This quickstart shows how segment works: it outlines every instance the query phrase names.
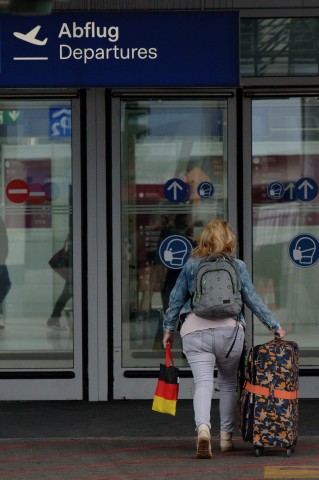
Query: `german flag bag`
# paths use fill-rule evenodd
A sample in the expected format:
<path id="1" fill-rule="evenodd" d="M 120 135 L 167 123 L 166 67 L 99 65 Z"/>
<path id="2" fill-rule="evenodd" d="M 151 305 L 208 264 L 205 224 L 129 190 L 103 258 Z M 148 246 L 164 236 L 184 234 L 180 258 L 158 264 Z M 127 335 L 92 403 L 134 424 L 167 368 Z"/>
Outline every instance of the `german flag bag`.
<path id="1" fill-rule="evenodd" d="M 152 406 L 152 410 L 158 412 L 175 416 L 176 412 L 176 406 L 179 388 L 179 369 L 175 367 L 170 346 L 166 346 L 166 351 L 165 364 L 160 364 L 160 371 Z"/>

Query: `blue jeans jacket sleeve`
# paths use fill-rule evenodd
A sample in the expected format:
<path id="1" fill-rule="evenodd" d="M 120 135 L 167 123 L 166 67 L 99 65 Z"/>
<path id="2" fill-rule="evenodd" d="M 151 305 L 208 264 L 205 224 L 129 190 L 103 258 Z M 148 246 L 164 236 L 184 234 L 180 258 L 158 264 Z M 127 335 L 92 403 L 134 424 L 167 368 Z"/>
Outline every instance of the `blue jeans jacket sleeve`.
<path id="1" fill-rule="evenodd" d="M 248 273 L 247 268 L 244 262 L 240 260 L 236 259 L 236 262 L 239 268 L 241 278 L 242 286 L 242 297 L 244 302 L 248 307 L 259 319 L 270 331 L 275 331 L 281 328 L 280 324 L 269 309 L 264 303 L 261 298 L 257 293 Z"/>
<path id="2" fill-rule="evenodd" d="M 169 306 L 164 316 L 163 327 L 164 331 L 174 331 L 178 319 L 192 310 L 191 301 L 191 297 L 193 290 L 193 284 L 201 259 L 199 258 L 190 258 L 186 263 L 177 279 L 176 283 L 171 292 L 169 302 Z M 242 297 L 245 304 L 259 319 L 270 331 L 275 331 L 281 328 L 280 324 L 269 309 L 263 302 L 261 298 L 257 293 L 251 280 L 246 266 L 244 262 L 235 258 L 241 278 L 241 285 Z M 238 320 L 245 327 L 244 315 L 240 314 Z"/>
<path id="3" fill-rule="evenodd" d="M 186 263 L 178 277 L 174 286 L 170 294 L 169 301 L 169 306 L 164 317 L 163 327 L 164 331 L 174 331 L 176 323 L 183 309 L 188 302 L 190 303 L 190 299 L 191 295 L 188 286 L 187 271 L 188 273 L 188 263 Z M 191 308 L 188 309 L 191 310 Z"/>

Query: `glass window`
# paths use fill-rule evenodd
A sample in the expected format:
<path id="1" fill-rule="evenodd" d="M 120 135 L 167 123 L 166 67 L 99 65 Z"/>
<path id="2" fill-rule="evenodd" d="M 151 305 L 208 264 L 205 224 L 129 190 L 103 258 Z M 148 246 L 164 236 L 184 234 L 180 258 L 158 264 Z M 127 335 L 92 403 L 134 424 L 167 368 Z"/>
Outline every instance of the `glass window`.
<path id="1" fill-rule="evenodd" d="M 167 307 L 169 294 L 191 250 L 193 237 L 210 218 L 225 218 L 227 214 L 227 100 L 128 100 L 122 102 L 121 183 L 122 269 L 122 367 L 158 366 L 158 358 L 162 358 L 162 327 L 163 313 Z M 178 338 L 176 344 L 180 357 L 176 360 L 181 365 L 187 366 L 180 353 Z"/>
<path id="2" fill-rule="evenodd" d="M 318 48 L 319 36 L 319 18 L 247 18 L 241 20 L 241 76 L 317 76 L 319 71 L 319 52 Z"/>
<path id="3" fill-rule="evenodd" d="M 66 100 L 0 100 L 0 256 L 0 348 L 1 368 L 73 368 L 72 288 L 72 180 L 71 157 L 71 102 Z M 61 260 L 54 271 L 48 263 L 52 256 L 64 247 L 66 251 L 65 260 Z"/>
<path id="4" fill-rule="evenodd" d="M 295 98 L 253 100 L 252 107 L 253 135 L 252 150 L 253 202 L 253 263 L 254 283 L 258 291 L 280 322 L 287 333 L 288 339 L 297 341 L 301 348 L 301 364 L 306 365 L 318 364 L 319 302 L 317 287 L 319 248 L 319 199 L 318 192 L 319 170 L 319 98 L 311 97 L 293 97 Z M 268 334 L 258 320 L 254 323 L 255 335 L 255 344 L 265 341 Z"/>

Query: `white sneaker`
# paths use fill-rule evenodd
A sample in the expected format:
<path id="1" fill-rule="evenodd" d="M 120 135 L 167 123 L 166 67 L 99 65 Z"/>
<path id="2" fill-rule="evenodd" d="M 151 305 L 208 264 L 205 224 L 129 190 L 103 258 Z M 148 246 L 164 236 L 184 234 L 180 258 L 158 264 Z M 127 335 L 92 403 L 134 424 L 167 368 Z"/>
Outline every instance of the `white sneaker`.
<path id="1" fill-rule="evenodd" d="M 233 450 L 234 449 L 232 439 L 232 433 L 230 432 L 225 432 L 221 431 L 220 434 L 220 448 L 221 452 L 228 452 Z"/>
<path id="2" fill-rule="evenodd" d="M 66 327 L 62 326 L 58 320 L 54 321 L 51 319 L 49 319 L 47 323 L 47 328 L 50 328 L 51 330 L 60 331 L 66 330 Z"/>
<path id="3" fill-rule="evenodd" d="M 198 433 L 197 440 L 197 448 L 196 457 L 199 459 L 211 459 L 212 457 L 211 442 L 211 437 L 209 427 L 205 424 L 201 424 L 197 429 Z"/>

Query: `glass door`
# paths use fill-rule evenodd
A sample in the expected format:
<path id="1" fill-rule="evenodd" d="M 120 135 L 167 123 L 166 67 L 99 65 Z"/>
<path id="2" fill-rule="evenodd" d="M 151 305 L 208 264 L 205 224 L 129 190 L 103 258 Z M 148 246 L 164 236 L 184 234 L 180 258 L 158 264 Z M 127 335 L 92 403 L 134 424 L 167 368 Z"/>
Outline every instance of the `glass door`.
<path id="1" fill-rule="evenodd" d="M 302 368 L 313 369 L 318 366 L 319 358 L 318 336 L 319 332 L 319 301 L 317 284 L 319 252 L 319 197 L 318 193 L 319 171 L 319 97 L 303 95 L 280 98 L 252 98 L 252 151 L 251 166 L 252 172 L 253 274 L 256 287 L 263 299 L 280 321 L 287 334 L 287 340 L 296 340 L 301 348 L 300 364 Z M 254 323 L 254 344 L 263 342 L 270 337 L 257 319 Z M 311 397 L 310 390 L 304 389 L 303 394 Z"/>
<path id="2" fill-rule="evenodd" d="M 74 191 L 78 196 L 78 184 L 72 181 L 78 176 L 72 165 L 72 159 L 78 148 L 73 149 L 72 135 L 76 134 L 78 121 L 75 112 L 77 100 L 64 99 L 0 100 L 0 303 L 0 399 L 5 400 L 82 398 L 81 333 L 80 312 L 75 309 L 74 297 L 78 296 L 79 288 L 74 281 L 76 271 L 79 280 L 79 266 L 73 262 L 73 252 L 80 248 L 77 239 L 80 225 L 74 225 L 73 206 Z"/>
<path id="3" fill-rule="evenodd" d="M 222 97 L 209 99 L 122 99 L 120 103 L 121 132 L 120 175 L 119 222 L 117 226 L 122 243 L 115 245 L 114 259 L 120 246 L 121 260 L 115 264 L 114 271 L 120 271 L 118 278 L 121 282 L 120 312 L 121 324 L 115 323 L 114 330 L 115 384 L 113 397 L 149 398 L 153 393 L 154 381 L 150 381 L 150 390 L 144 377 L 158 374 L 159 363 L 163 360 L 162 335 L 162 323 L 170 292 L 192 248 L 194 237 L 206 222 L 213 218 L 227 218 L 230 196 L 227 172 L 229 161 L 228 138 L 230 125 L 228 105 L 232 98 Z M 187 364 L 182 354 L 180 340 L 177 336 L 174 345 L 175 364 L 187 370 Z M 139 387 L 141 377 L 143 386 Z"/>

